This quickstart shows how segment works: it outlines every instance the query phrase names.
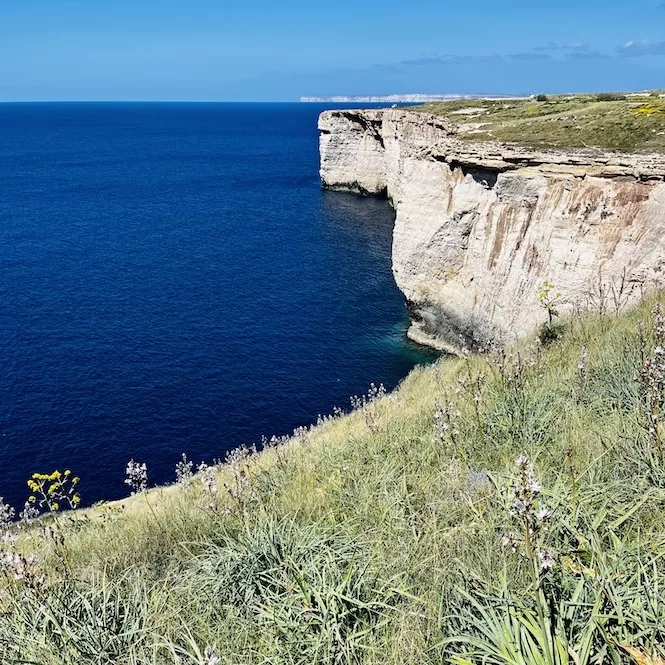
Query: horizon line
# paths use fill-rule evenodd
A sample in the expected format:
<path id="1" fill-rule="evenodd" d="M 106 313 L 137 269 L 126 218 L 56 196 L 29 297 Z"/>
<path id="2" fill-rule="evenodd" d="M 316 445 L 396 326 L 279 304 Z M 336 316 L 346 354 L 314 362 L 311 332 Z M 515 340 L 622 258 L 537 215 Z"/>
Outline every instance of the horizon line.
<path id="1" fill-rule="evenodd" d="M 519 97 L 528 96 L 533 93 L 477 92 L 423 93 L 408 92 L 398 93 L 393 92 L 384 94 L 366 94 L 301 95 L 296 98 L 260 100 L 244 99 L 134 99 L 87 99 L 81 98 L 59 99 L 0 99 L 0 103 L 130 103 L 309 103 L 308 99 L 325 99 L 345 97 L 351 98 L 370 97 L 433 96 L 487 97 L 494 96 L 506 97 L 511 96 Z M 572 93 L 548 93 L 552 94 L 574 94 Z"/>

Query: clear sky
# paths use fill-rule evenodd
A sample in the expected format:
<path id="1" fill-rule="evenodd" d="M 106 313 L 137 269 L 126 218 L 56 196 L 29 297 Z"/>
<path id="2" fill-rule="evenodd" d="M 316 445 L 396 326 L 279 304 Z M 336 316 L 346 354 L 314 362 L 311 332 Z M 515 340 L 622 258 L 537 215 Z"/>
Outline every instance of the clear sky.
<path id="1" fill-rule="evenodd" d="M 665 88 L 665 4 L 657 0 L 473 0 L 331 0 L 0 0 L 0 100 L 296 100 L 302 95 L 422 93 L 524 93 Z"/>

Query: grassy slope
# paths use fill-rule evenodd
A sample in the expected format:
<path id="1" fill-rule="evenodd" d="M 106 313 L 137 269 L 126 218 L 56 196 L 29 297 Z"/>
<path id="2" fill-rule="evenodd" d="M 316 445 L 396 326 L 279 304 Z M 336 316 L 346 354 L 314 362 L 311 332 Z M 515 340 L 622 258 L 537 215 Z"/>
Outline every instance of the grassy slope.
<path id="1" fill-rule="evenodd" d="M 665 100 L 655 94 L 641 98 L 629 98 L 617 101 L 598 101 L 594 95 L 550 96 L 547 101 L 523 100 L 497 101 L 467 101 L 433 103 L 411 108 L 446 117 L 457 124 L 485 123 L 474 132 L 460 134 L 460 138 L 471 141 L 495 140 L 542 148 L 601 148 L 607 150 L 627 152 L 665 152 Z M 468 108 L 484 109 L 482 112 L 470 114 L 455 113 Z"/>
<path id="2" fill-rule="evenodd" d="M 622 316 L 589 316 L 567 323 L 564 337 L 541 351 L 531 346 L 504 358 L 442 359 L 432 366 L 414 370 L 395 393 L 289 442 L 248 459 L 219 471 L 220 493 L 214 500 L 197 483 L 156 490 L 126 501 L 124 508 L 80 513 L 75 523 L 61 516 L 53 534 L 32 526 L 18 547 L 40 554 L 39 583 L 6 581 L 0 594 L 0 663 L 205 663 L 204 648 L 215 644 L 222 663 L 439 663 L 465 648 L 444 639 L 480 630 L 459 617 L 470 609 L 473 615 L 510 606 L 482 596 L 509 593 L 516 603 L 537 608 L 537 597 L 530 585 L 528 557 L 501 549 L 502 535 L 520 526 L 509 514 L 507 493 L 517 454 L 530 455 L 543 488 L 544 500 L 556 512 L 540 544 L 554 547 L 558 564 L 540 580 L 550 599 L 567 599 L 578 587 L 585 603 L 599 602 L 608 619 L 602 622 L 577 600 L 569 606 L 565 631 L 574 645 L 584 627 L 592 626 L 593 655 L 605 654 L 607 663 L 628 657 L 619 642 L 649 650 L 662 642 L 663 605 L 647 608 L 656 579 L 663 581 L 665 470 L 647 428 L 640 384 L 636 379 L 641 363 L 640 320 L 652 347 L 651 301 Z M 434 425 L 435 401 L 452 402 L 460 435 L 437 434 Z M 533 655 L 527 659 L 495 657 L 487 662 L 551 663 Z M 233 500 L 221 483 L 239 489 L 239 501 Z M 583 347 L 588 355 L 583 371 L 578 368 Z M 459 662 L 481 662 L 475 656 Z"/>

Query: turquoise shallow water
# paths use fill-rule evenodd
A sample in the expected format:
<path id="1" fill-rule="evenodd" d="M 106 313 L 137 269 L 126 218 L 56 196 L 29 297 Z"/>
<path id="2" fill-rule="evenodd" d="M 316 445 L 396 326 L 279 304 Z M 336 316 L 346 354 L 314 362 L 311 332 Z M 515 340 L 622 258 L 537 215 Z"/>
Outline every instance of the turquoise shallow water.
<path id="1" fill-rule="evenodd" d="M 24 482 L 29 473 L 68 467 L 81 476 L 84 502 L 123 496 L 124 467 L 129 457 L 148 462 L 151 483 L 172 481 L 174 465 L 183 451 L 196 461 L 222 457 L 228 449 L 307 424 L 336 406 L 348 406 L 348 395 L 364 392 L 372 381 L 393 388 L 416 363 L 431 361 L 432 355 L 405 342 L 406 311 L 389 269 L 393 212 L 385 201 L 322 191 L 319 183 L 316 118 L 322 106 L 301 104 L 0 104 L 0 343 L 1 347 L 0 416 L 0 493 L 17 505 L 25 500 Z"/>

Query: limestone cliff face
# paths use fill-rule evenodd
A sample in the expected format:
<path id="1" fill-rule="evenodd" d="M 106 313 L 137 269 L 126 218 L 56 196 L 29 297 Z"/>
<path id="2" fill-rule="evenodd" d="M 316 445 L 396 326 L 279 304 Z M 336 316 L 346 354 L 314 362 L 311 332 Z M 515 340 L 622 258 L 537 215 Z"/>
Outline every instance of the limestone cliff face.
<path id="1" fill-rule="evenodd" d="M 393 245 L 393 271 L 398 286 L 405 294 L 412 317 L 411 339 L 452 352 L 486 342 L 508 343 L 529 332 L 548 317 L 537 301 L 538 288 L 547 279 L 563 294 L 562 312 L 581 306 L 628 304 L 638 298 L 643 288 L 659 282 L 665 266 L 665 155 L 627 155 L 588 150 L 575 152 L 540 152 L 520 147 L 459 140 L 452 125 L 436 116 L 397 109 L 327 111 L 319 119 L 322 182 L 328 188 L 388 196 L 396 211 Z"/>

